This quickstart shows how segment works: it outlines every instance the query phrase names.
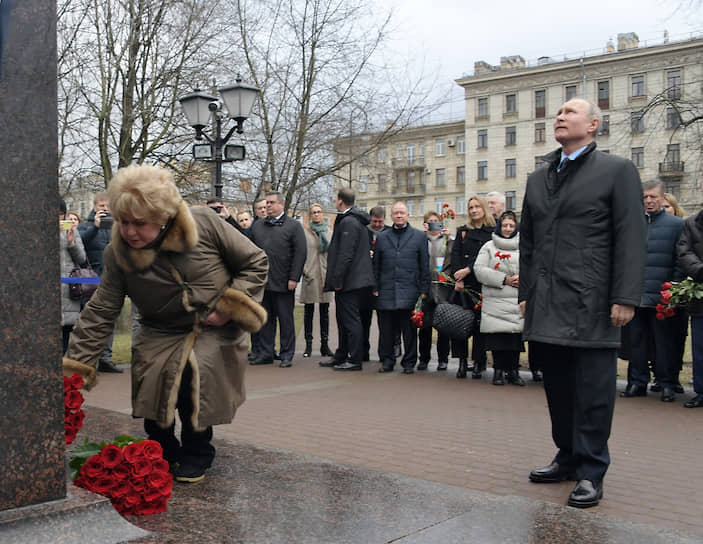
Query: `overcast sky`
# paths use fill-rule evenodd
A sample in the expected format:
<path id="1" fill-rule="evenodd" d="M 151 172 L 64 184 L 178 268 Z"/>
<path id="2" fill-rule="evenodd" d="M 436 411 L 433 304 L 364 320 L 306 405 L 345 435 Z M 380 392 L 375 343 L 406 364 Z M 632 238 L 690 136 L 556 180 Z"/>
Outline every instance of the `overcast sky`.
<path id="1" fill-rule="evenodd" d="M 452 101 L 461 101 L 461 90 L 452 80 L 473 72 L 474 61 L 483 60 L 491 64 L 499 64 L 501 56 L 520 55 L 527 61 L 534 61 L 543 55 L 558 59 L 567 53 L 571 58 L 582 52 L 597 54 L 611 38 L 616 45 L 618 33 L 634 32 L 639 36 L 640 42 L 661 43 L 666 29 L 671 40 L 684 39 L 694 33 L 703 35 L 703 12 L 677 7 L 701 3 L 697 0 L 592 0 L 580 3 L 539 0 L 535 2 L 511 0 L 434 0 L 377 0 L 377 5 L 393 10 L 391 47 L 397 60 L 407 58 L 410 63 L 423 67 L 424 73 L 437 73 L 437 83 L 445 82 L 447 91 L 452 88 Z"/>

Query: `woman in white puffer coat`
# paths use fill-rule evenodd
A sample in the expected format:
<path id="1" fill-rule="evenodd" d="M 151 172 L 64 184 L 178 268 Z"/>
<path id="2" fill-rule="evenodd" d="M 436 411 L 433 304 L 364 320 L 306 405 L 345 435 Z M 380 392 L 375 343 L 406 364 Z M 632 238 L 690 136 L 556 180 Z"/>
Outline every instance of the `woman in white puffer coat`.
<path id="1" fill-rule="evenodd" d="M 511 211 L 506 211 L 501 215 L 498 225 L 500 230 L 493 233 L 492 239 L 483 245 L 474 264 L 474 274 L 482 286 L 482 316 L 480 330 L 484 337 L 485 349 L 492 351 L 494 364 L 493 385 L 504 385 L 506 378 L 509 383 L 524 386 L 525 382 L 520 376 L 518 368 L 520 351 L 525 351 L 521 336 L 523 328 L 523 318 L 518 302 L 519 270 L 519 238 L 516 215 Z"/>

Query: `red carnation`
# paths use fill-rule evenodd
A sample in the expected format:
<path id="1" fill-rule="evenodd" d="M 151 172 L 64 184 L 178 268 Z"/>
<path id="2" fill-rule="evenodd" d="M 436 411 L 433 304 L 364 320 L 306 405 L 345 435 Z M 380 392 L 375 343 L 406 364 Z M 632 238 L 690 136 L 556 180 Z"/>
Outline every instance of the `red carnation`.
<path id="1" fill-rule="evenodd" d="M 664 304 L 668 304 L 671 300 L 672 295 L 670 291 L 662 291 L 661 294 L 661 299 Z"/>
<path id="2" fill-rule="evenodd" d="M 668 290 L 672 288 L 672 283 L 668 282 L 664 282 L 661 287 L 662 287 L 663 290 Z"/>

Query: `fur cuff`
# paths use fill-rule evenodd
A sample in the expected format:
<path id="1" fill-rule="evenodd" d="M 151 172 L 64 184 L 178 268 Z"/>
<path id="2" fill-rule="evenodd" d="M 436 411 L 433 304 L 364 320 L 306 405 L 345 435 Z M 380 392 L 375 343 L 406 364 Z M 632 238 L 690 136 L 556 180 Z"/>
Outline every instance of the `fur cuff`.
<path id="1" fill-rule="evenodd" d="M 216 304 L 216 310 L 221 313 L 229 316 L 232 321 L 248 332 L 257 332 L 262 328 L 267 319 L 267 314 L 265 309 L 250 297 L 237 289 L 227 288 Z"/>
<path id="2" fill-rule="evenodd" d="M 84 389 L 89 390 L 97 383 L 97 372 L 95 367 L 81 363 L 75 360 L 63 356 L 63 375 L 71 377 L 74 373 L 78 373 L 84 380 Z"/>

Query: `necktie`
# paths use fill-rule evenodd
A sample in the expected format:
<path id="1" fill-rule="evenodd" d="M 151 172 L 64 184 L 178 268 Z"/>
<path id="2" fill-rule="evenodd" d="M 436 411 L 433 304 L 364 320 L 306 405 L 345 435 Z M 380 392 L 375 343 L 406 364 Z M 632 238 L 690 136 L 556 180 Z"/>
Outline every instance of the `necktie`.
<path id="1" fill-rule="evenodd" d="M 557 172 L 560 172 L 566 165 L 569 159 L 568 156 L 565 156 L 561 161 L 558 166 L 557 168 Z"/>

